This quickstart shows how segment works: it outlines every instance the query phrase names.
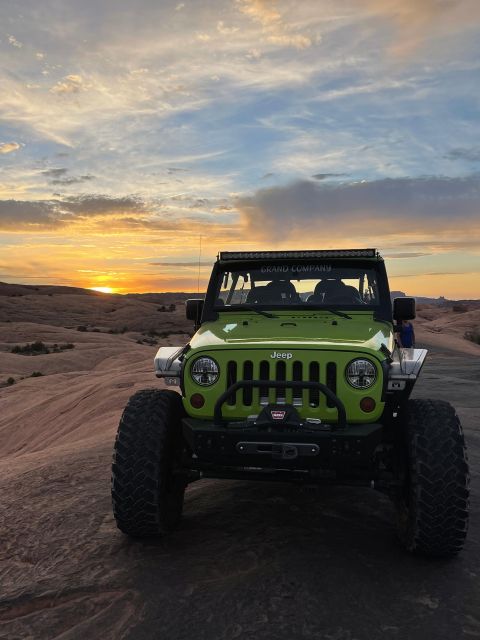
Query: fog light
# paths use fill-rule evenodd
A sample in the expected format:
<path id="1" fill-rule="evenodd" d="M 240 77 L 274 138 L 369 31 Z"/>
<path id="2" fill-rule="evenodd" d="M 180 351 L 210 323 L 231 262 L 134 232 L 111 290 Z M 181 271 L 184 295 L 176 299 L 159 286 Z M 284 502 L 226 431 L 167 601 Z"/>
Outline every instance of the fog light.
<path id="1" fill-rule="evenodd" d="M 371 412 L 375 409 L 376 405 L 376 403 L 374 399 L 370 397 L 364 397 L 360 402 L 360 408 L 365 412 Z"/>
<path id="2" fill-rule="evenodd" d="M 191 404 L 193 408 L 199 409 L 203 407 L 205 402 L 204 396 L 199 393 L 196 393 L 191 396 L 190 401 Z"/>

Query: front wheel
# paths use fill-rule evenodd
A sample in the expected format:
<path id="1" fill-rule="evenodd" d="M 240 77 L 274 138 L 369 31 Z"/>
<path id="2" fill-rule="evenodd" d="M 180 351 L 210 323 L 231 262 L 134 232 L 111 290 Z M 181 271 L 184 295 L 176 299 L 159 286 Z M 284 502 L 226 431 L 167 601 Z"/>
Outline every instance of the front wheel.
<path id="1" fill-rule="evenodd" d="M 183 407 L 180 395 L 172 390 L 147 389 L 136 393 L 129 400 L 120 421 L 114 447 L 112 470 L 112 498 L 113 512 L 118 528 L 123 532 L 134 537 L 145 537 L 161 534 L 171 530 L 178 524 L 182 513 L 185 488 L 185 482 L 180 474 L 173 473 L 180 466 L 183 447 L 183 441 L 181 435 L 181 418 L 183 414 Z"/>
<path id="2" fill-rule="evenodd" d="M 404 484 L 402 494 L 397 502 L 398 530 L 399 538 L 407 550 L 429 556 L 444 557 L 455 555 L 462 549 L 468 528 L 469 473 L 463 433 L 459 420 L 452 406 L 448 402 L 425 400 L 409 400 L 407 408 L 406 440 L 403 452 Z"/>

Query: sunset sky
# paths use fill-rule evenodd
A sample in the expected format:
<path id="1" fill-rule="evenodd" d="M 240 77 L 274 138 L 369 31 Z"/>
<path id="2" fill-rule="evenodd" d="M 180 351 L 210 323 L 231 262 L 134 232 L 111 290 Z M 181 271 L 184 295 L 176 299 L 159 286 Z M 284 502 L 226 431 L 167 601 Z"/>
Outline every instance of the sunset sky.
<path id="1" fill-rule="evenodd" d="M 2 0 L 0 10 L 0 281 L 36 284 L 62 284 L 127 291 L 196 290 L 199 249 L 201 241 L 201 289 L 204 285 L 218 250 L 247 249 L 377 247 L 386 258 L 392 287 L 413 295 L 480 298 L 480 4 L 477 0 L 176 0 Z"/>

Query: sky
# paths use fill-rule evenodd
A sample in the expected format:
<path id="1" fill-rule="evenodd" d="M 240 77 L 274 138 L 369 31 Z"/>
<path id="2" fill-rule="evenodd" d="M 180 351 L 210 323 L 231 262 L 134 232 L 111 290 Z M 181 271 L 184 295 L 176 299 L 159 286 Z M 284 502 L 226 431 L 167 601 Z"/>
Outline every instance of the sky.
<path id="1" fill-rule="evenodd" d="M 0 281 L 110 288 L 113 292 L 203 291 L 217 251 L 377 247 L 385 258 L 392 288 L 414 295 L 480 299 L 480 4 L 477 0 L 175 0 L 2 0 L 0 7 Z"/>

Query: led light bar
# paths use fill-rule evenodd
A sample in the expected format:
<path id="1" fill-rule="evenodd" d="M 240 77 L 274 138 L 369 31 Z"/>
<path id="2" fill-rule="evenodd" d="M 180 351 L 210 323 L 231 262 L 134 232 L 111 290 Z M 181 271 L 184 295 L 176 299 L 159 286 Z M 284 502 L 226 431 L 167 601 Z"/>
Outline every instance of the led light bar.
<path id="1" fill-rule="evenodd" d="M 235 252 L 220 252 L 219 257 L 221 261 L 243 260 L 284 259 L 322 258 L 346 258 L 350 257 L 367 258 L 375 258 L 378 254 L 376 249 L 347 249 L 345 250 L 317 250 L 295 251 L 269 251 Z"/>

